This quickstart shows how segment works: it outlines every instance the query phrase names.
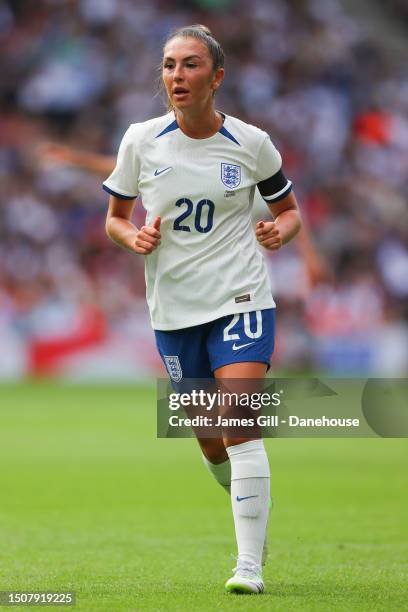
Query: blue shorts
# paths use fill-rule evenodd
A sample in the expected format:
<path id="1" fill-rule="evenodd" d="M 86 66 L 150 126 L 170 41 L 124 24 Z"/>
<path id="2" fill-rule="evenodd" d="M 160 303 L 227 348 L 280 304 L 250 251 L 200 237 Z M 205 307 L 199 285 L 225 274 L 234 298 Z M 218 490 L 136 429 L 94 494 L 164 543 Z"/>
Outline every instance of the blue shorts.
<path id="1" fill-rule="evenodd" d="M 178 330 L 166 331 L 155 330 L 156 341 L 157 347 L 171 379 L 176 384 L 183 379 L 212 378 L 214 370 L 228 364 L 244 362 L 258 362 L 265 363 L 269 370 L 271 356 L 273 352 L 275 331 L 275 308 L 268 309 L 226 316 L 204 324 Z"/>

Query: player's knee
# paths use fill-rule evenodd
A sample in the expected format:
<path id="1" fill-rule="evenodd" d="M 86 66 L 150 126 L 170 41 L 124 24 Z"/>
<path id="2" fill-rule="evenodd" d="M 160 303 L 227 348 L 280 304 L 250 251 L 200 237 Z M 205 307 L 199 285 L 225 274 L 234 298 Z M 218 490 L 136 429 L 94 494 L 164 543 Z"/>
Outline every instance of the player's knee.
<path id="1" fill-rule="evenodd" d="M 224 436 L 223 441 L 224 447 L 225 449 L 232 446 L 236 446 L 247 442 L 250 440 L 248 437 L 244 438 L 234 437 Z"/>
<path id="2" fill-rule="evenodd" d="M 198 439 L 203 453 L 208 460 L 212 463 L 216 464 L 224 462 L 229 459 L 222 440 L 214 439 Z"/>

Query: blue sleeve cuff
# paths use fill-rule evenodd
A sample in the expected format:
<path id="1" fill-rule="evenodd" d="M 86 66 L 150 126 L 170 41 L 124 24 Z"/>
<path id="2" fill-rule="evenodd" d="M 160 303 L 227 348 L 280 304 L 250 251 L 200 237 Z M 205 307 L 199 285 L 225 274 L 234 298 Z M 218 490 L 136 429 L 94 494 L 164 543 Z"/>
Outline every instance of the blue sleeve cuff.
<path id="1" fill-rule="evenodd" d="M 103 190 L 112 195 L 120 199 L 127 200 L 132 200 L 136 198 L 137 196 L 138 195 L 132 196 L 127 196 L 116 192 L 108 187 L 104 184 L 102 186 Z"/>

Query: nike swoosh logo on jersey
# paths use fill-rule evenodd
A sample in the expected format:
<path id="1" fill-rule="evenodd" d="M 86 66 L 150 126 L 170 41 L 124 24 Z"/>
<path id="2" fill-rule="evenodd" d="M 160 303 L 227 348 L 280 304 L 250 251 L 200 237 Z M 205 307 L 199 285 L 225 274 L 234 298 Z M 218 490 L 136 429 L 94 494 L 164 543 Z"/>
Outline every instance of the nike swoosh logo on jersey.
<path id="1" fill-rule="evenodd" d="M 233 347 L 232 345 L 232 350 L 235 351 L 248 346 L 253 344 L 256 342 L 252 342 L 237 346 L 234 341 Z"/>
<path id="2" fill-rule="evenodd" d="M 240 502 L 244 500 L 258 497 L 258 495 L 250 495 L 252 496 L 248 496 L 242 497 L 236 496 L 236 501 L 239 502 Z"/>
<path id="3" fill-rule="evenodd" d="M 154 176 L 158 176 L 162 174 L 168 170 L 172 169 L 172 167 L 168 167 L 162 170 L 160 170 L 156 169 L 154 173 Z"/>

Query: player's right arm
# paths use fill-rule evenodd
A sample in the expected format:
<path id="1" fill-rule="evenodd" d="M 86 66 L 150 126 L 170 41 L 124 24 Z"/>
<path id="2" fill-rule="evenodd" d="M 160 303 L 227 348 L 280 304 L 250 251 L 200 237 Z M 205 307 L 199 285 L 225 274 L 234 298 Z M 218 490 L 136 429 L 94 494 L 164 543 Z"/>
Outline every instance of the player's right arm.
<path id="1" fill-rule="evenodd" d="M 131 221 L 132 214 L 135 206 L 135 199 L 129 200 L 125 200 L 111 195 L 109 201 L 109 206 L 105 226 L 108 237 L 121 247 L 133 252 L 143 255 L 147 255 L 153 252 L 160 244 L 161 239 L 160 228 L 161 219 L 158 215 L 151 226 L 144 225 L 142 228 L 138 229 Z"/>

